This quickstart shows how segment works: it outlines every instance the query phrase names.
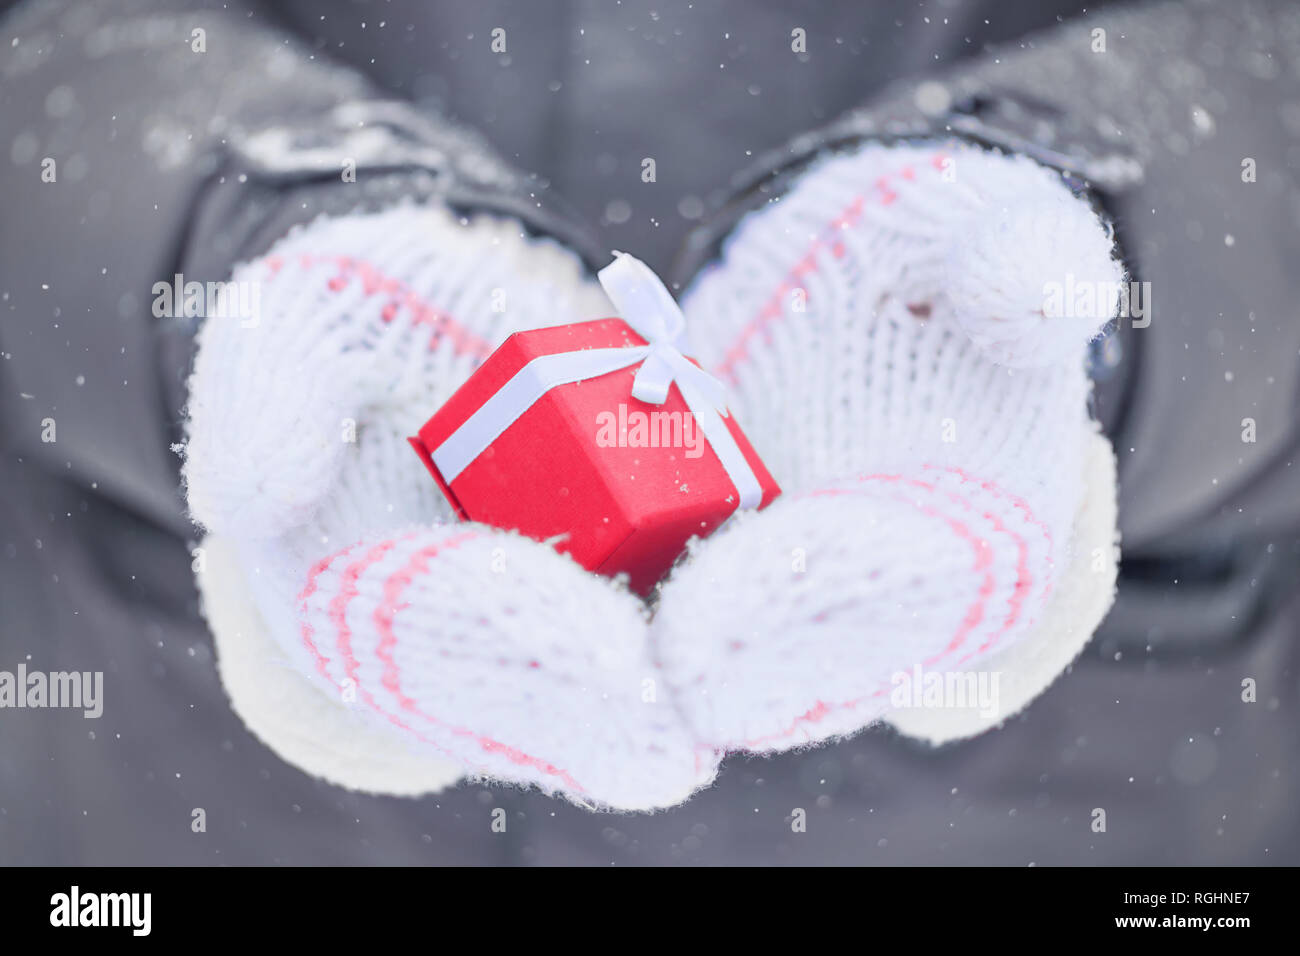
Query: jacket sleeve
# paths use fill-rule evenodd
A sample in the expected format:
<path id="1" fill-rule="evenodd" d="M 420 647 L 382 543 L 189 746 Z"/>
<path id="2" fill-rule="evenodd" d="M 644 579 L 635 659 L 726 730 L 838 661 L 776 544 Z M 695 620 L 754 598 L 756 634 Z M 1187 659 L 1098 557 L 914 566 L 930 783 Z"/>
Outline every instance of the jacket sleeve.
<path id="1" fill-rule="evenodd" d="M 1300 324 L 1294 319 L 1300 279 L 1293 266 L 1300 251 L 1294 224 L 1295 103 L 1300 80 L 1279 64 L 1287 59 L 1283 43 L 1268 40 L 1295 30 L 1295 8 L 1281 2 L 1218 5 L 1213 13 L 1170 3 L 1103 9 L 951 69 L 893 86 L 860 108 L 757 159 L 732 194 L 687 242 L 673 275 L 682 280 L 712 258 L 741 216 L 781 194 L 796 175 L 828 150 L 849 149 L 867 140 L 959 137 L 992 148 L 1028 154 L 1065 172 L 1112 220 L 1129 272 L 1130 310 L 1094 348 L 1095 409 L 1117 453 L 1125 576 L 1110 624 L 1141 651 L 1166 641 L 1183 651 L 1245 637 L 1261 608 L 1293 588 L 1300 558 L 1288 542 L 1300 532 L 1300 417 Z"/>
<path id="2" fill-rule="evenodd" d="M 6 224 L 0 235 L 0 441 L 8 450 L 104 493 L 166 527 L 185 532 L 174 453 L 195 321 L 158 306 L 157 283 L 221 282 L 236 262 L 259 254 L 294 225 L 327 214 L 372 210 L 405 198 L 441 201 L 456 209 L 498 211 L 589 254 L 591 243 L 537 181 L 505 165 L 475 134 L 386 97 L 364 78 L 276 29 L 259 4 L 198 5 L 154 0 L 45 0 L 21 5 L 0 22 L 0 127 L 12 133 L 0 174 Z"/>

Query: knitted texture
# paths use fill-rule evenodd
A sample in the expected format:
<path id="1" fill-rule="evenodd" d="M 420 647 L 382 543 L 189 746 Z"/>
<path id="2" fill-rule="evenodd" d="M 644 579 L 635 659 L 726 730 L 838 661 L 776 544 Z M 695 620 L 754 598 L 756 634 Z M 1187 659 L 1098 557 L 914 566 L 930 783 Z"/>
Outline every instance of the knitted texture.
<path id="1" fill-rule="evenodd" d="M 295 670 L 280 651 L 246 585 L 243 560 L 231 542 L 211 535 L 202 540 L 203 561 L 198 564 L 197 580 L 205 614 L 212 628 L 220 679 L 236 713 L 259 739 L 290 763 L 308 773 L 338 786 L 401 796 L 414 796 L 442 789 L 457 782 L 465 773 L 460 763 L 410 746 L 391 727 L 372 724 L 353 708 L 339 707 L 339 696 L 323 694 Z"/>
<path id="2" fill-rule="evenodd" d="M 975 733 L 1023 706 L 1069 663 L 1108 605 L 1114 578 L 1113 462 L 1087 414 L 1083 348 L 1103 317 L 1041 314 L 1047 282 L 1118 280 L 1107 230 L 1055 175 L 1027 161 L 968 150 L 870 147 L 813 167 L 786 197 L 748 218 L 684 300 L 697 358 L 733 389 L 732 409 L 786 493 L 764 513 L 739 515 L 680 563 L 649 609 L 619 584 L 588 573 L 547 545 L 472 523 L 458 523 L 406 441 L 511 331 L 609 316 L 611 306 L 571 253 L 506 221 L 414 207 L 313 222 L 234 274 L 260 286 L 259 322 L 211 319 L 203 326 L 190 392 L 184 472 L 191 509 L 223 561 L 201 581 L 232 701 L 259 736 L 293 763 L 346 786 L 416 794 L 450 780 L 448 768 L 538 787 L 596 808 L 645 809 L 675 804 L 709 782 L 727 750 L 776 750 L 853 732 L 880 718 L 933 741 Z M 916 668 L 947 673 L 1012 670 L 997 711 L 903 712 L 892 695 L 898 674 Z M 210 605 L 245 601 L 256 615 Z M 274 681 L 293 683 L 275 699 Z"/>
<path id="3" fill-rule="evenodd" d="M 998 674 L 998 705 L 986 714 L 977 708 L 893 707 L 885 719 L 902 733 L 938 745 L 986 731 L 1024 708 L 1049 686 L 1078 657 L 1111 606 L 1118 569 L 1117 501 L 1114 494 L 1099 491 L 1115 487 L 1115 457 L 1107 439 L 1096 433 L 1089 439 L 1085 469 L 1086 481 L 1092 492 L 1084 497 L 1073 528 L 1075 542 L 1072 555 L 1037 622 L 1020 639 L 992 649 L 977 665 L 985 674 Z"/>
<path id="4" fill-rule="evenodd" d="M 202 329 L 191 387 L 184 477 L 193 514 L 212 537 L 236 548 L 246 569 L 246 590 L 259 609 L 284 680 L 306 679 L 332 704 L 433 758 L 453 761 L 467 773 L 534 785 L 592 805 L 641 808 L 677 803 L 712 778 L 717 761 L 698 760 L 684 724 L 664 694 L 656 694 L 641 601 L 606 579 L 589 574 L 547 546 L 483 526 L 453 525 L 450 510 L 406 441 L 498 344 L 514 330 L 608 316 L 610 305 L 573 256 L 550 242 L 525 238 L 516 224 L 483 218 L 461 223 L 440 210 L 405 207 L 378 215 L 319 221 L 282 241 L 268 256 L 235 270 L 234 281 L 260 283 L 260 321 L 210 320 Z M 259 733 L 272 744 L 294 735 L 263 728 Z M 332 778 L 354 781 L 332 761 Z"/>
<path id="5" fill-rule="evenodd" d="M 1084 454 L 1094 430 L 1088 416 L 1084 345 L 1110 315 L 1058 319 L 1039 315 L 1051 282 L 1118 284 L 1123 272 L 1110 255 L 1110 234 L 1056 174 L 1028 162 L 969 149 L 876 148 L 824 160 L 779 201 L 747 218 L 730 239 L 720 262 L 703 274 L 684 302 L 698 359 L 735 388 L 733 408 L 787 494 L 763 514 L 738 520 L 696 549 L 690 562 L 665 586 L 654 626 L 657 655 L 697 734 L 716 749 L 778 750 L 855 731 L 888 712 L 900 673 L 916 668 L 945 674 L 980 670 L 992 652 L 1011 646 L 1032 629 L 1078 547 L 1071 530 L 1084 493 Z M 1024 232 L 1002 228 L 1004 223 L 1029 224 Z M 954 262 L 969 270 L 954 282 Z"/>

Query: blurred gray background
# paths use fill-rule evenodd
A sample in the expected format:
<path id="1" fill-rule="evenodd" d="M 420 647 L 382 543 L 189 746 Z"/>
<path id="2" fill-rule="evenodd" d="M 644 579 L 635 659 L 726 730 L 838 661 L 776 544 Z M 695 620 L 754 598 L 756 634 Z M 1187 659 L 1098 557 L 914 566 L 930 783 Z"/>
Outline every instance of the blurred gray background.
<path id="1" fill-rule="evenodd" d="M 1300 463 L 1296 463 L 1300 351 L 1296 168 L 1300 165 L 1300 18 L 1288 3 L 1088 4 L 1068 0 L 885 2 L 306 2 L 220 4 L 130 0 L 86 4 L 33 0 L 11 7 L 0 24 L 0 669 L 104 670 L 107 709 L 99 721 L 60 711 L 0 711 L 0 862 L 116 864 L 1264 864 L 1300 862 L 1297 659 L 1300 624 Z M 715 785 L 680 808 L 650 816 L 594 815 L 534 793 L 466 785 L 420 800 L 359 796 L 310 779 L 261 746 L 231 713 L 216 674 L 210 637 L 198 612 L 173 455 L 186 345 L 155 334 L 147 289 L 179 263 L 214 271 L 266 237 L 293 195 L 330 208 L 310 183 L 265 183 L 238 196 L 266 216 L 250 224 L 210 197 L 231 130 L 252 115 L 313 123 L 313 112 L 360 88 L 472 126 L 562 211 L 561 196 L 599 247 L 627 248 L 667 271 L 691 229 L 711 217 L 755 158 L 864 104 L 885 113 L 915 110 L 909 82 L 935 76 L 963 88 L 1030 93 L 1137 154 L 1147 171 L 1141 187 L 1106 198 L 1137 276 L 1153 282 L 1157 309 L 1151 329 L 1118 334 L 1098 372 L 1100 411 L 1119 453 L 1125 558 L 1117 607 L 1078 663 L 1021 716 L 973 741 L 934 750 L 877 727 L 843 743 L 772 759 L 731 756 Z M 313 65 L 274 88 L 248 89 L 239 68 L 277 45 Z M 194 18 L 211 26 L 203 63 L 181 59 Z M 63 156 L 60 189 L 41 191 L 37 160 Z M 1105 62 L 1087 47 L 1091 27 L 1105 27 L 1118 59 Z M 57 415 L 60 442 L 39 443 L 40 419 Z M 489 32 L 507 29 L 509 58 L 489 54 Z M 1257 158 L 1260 181 L 1243 190 L 1240 160 Z M 796 806 L 808 810 L 807 833 L 792 834 L 787 818 Z M 1241 443 L 1239 419 L 1258 419 L 1259 443 Z M 790 30 L 807 29 L 808 55 L 791 54 Z M 493 807 L 509 811 L 507 833 L 490 831 Z M 641 159 L 656 158 L 657 183 L 640 182 Z M 207 833 L 189 831 L 194 807 L 207 810 Z M 1108 832 L 1090 831 L 1094 807 L 1107 809 Z M 1258 702 L 1240 700 L 1244 677 L 1258 681 Z"/>

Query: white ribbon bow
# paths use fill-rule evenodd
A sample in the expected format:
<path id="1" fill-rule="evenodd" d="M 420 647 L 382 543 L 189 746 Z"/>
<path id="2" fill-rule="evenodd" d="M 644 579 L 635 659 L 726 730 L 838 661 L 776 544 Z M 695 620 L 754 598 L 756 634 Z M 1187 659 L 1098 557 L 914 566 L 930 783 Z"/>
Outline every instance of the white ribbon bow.
<path id="1" fill-rule="evenodd" d="M 723 417 L 727 416 L 725 386 L 686 358 L 685 318 L 679 306 L 663 284 L 648 266 L 635 257 L 615 251 L 615 261 L 597 273 L 600 283 L 624 320 L 650 344 L 640 348 L 648 353 L 635 377 L 632 393 L 634 397 L 650 404 L 661 404 L 666 400 L 669 387 L 675 379 L 681 387 L 689 385 L 708 401 Z"/>
<path id="2" fill-rule="evenodd" d="M 762 487 L 724 422 L 727 415 L 725 386 L 685 357 L 685 318 L 675 300 L 650 268 L 633 256 L 616 252 L 614 261 L 598 273 L 598 279 L 625 322 L 647 341 L 647 345 L 621 348 L 589 349 L 541 356 L 529 362 L 431 453 L 431 457 L 448 485 L 549 389 L 595 377 L 639 363 L 632 390 L 633 397 L 650 404 L 662 404 L 675 381 L 691 414 L 737 490 L 740 509 L 756 508 L 762 499 Z"/>

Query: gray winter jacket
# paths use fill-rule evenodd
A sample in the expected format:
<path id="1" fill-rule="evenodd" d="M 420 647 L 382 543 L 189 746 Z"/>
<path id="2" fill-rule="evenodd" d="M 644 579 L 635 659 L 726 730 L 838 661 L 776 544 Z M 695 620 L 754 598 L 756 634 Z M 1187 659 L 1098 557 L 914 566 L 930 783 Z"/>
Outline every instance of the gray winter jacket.
<path id="1" fill-rule="evenodd" d="M 1300 10 L 1282 1 L 1103 6 L 1076 20 L 1074 3 L 814 4 L 752 2 L 306 3 L 27 0 L 0 22 L 0 667 L 105 671 L 105 715 L 0 711 L 0 861 L 37 863 L 246 862 L 1300 863 L 1297 633 L 1300 629 L 1300 323 L 1299 319 Z M 835 746 L 770 759 L 731 757 L 716 786 L 677 810 L 641 819 L 595 817 L 534 794 L 467 786 L 417 802 L 344 793 L 281 763 L 244 730 L 225 703 L 194 594 L 174 443 L 193 328 L 151 315 L 152 285 L 173 276 L 216 281 L 298 221 L 414 195 L 507 212 L 588 252 L 627 247 L 685 283 L 743 212 L 777 193 L 812 155 L 870 138 L 954 135 L 1033 154 L 1078 176 L 1114 219 L 1135 280 L 1149 283 L 1149 325 L 1117 327 L 1096 350 L 1097 410 L 1118 450 L 1124 561 L 1117 607 L 1073 671 L 1004 729 L 933 752 L 881 728 Z M 784 819 L 794 807 L 810 808 L 808 832 L 793 835 Z M 492 833 L 487 816 L 498 805 L 512 814 L 507 836 Z M 357 159 L 357 184 L 340 183 L 338 156 Z M 190 832 L 195 807 L 206 808 L 207 833 Z M 1107 808 L 1108 832 L 1091 831 L 1095 807 Z M 643 159 L 656 159 L 656 183 L 641 182 Z M 806 31 L 806 53 L 791 50 L 793 30 Z"/>

